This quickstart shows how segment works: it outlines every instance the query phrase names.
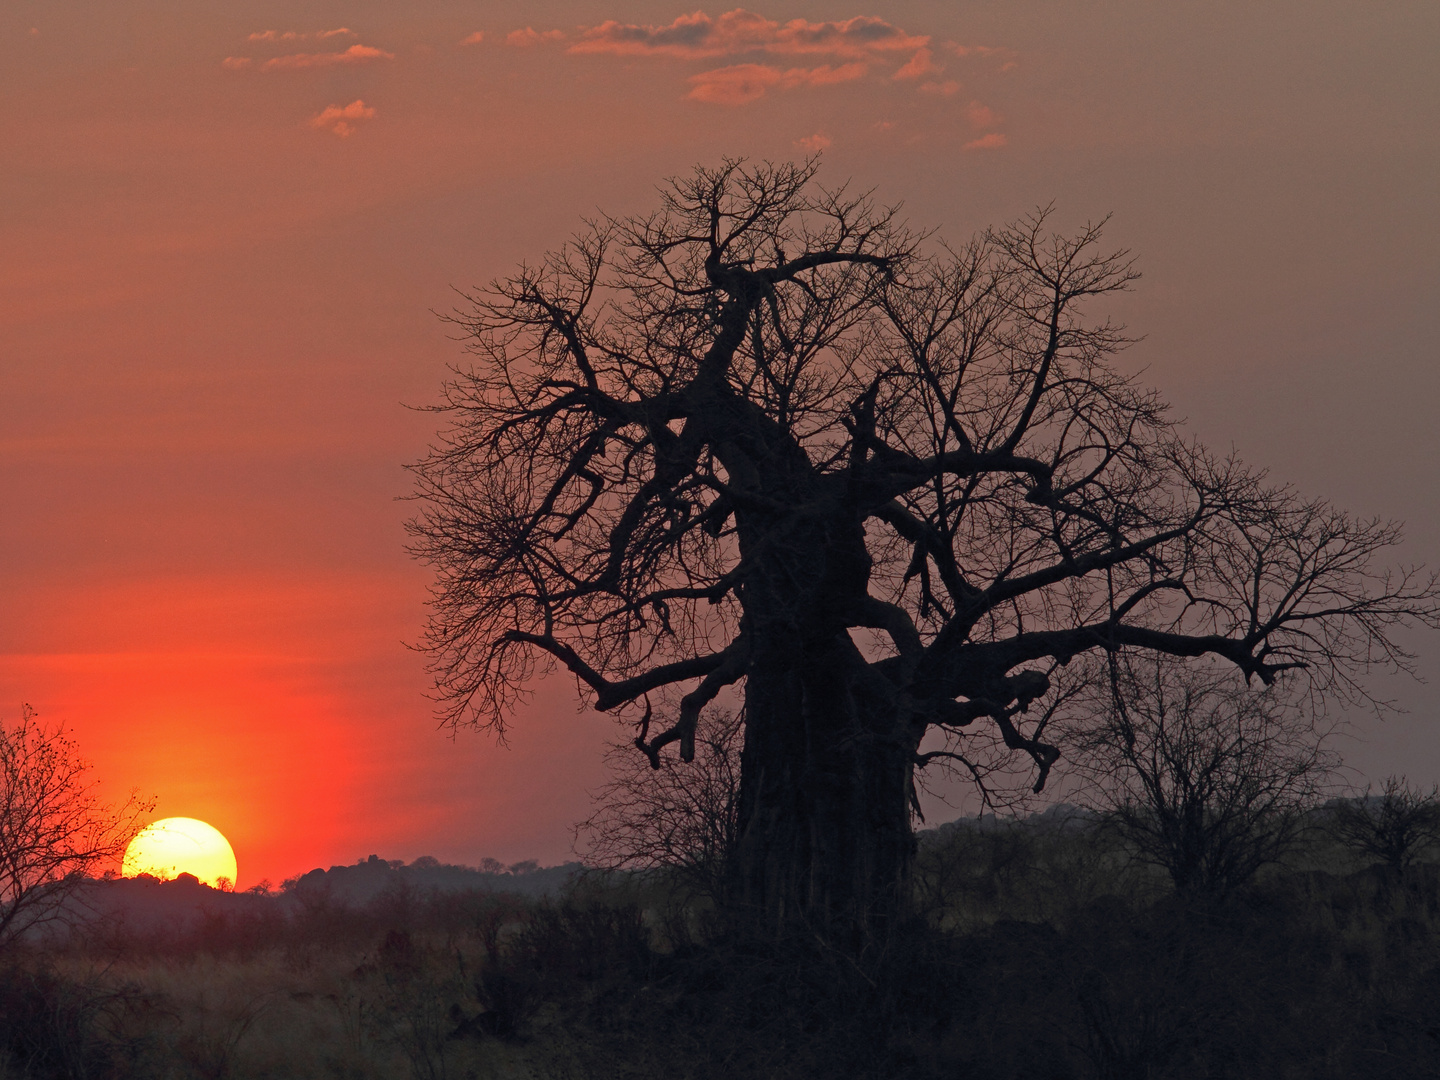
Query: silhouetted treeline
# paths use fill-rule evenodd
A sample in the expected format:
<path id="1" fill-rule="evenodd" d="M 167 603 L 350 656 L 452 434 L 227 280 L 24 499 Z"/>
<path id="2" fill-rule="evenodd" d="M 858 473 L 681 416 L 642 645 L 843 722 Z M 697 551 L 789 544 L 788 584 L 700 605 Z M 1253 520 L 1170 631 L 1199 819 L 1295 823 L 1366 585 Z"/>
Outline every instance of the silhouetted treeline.
<path id="1" fill-rule="evenodd" d="M 456 893 L 501 894 L 533 898 L 558 896 L 584 868 L 579 862 L 543 868 L 533 859 L 507 866 L 488 858 L 478 867 L 448 864 L 426 855 L 408 863 L 371 856 L 354 864 L 319 868 L 285 881 L 278 889 L 266 882 L 243 892 L 213 890 L 186 873 L 169 882 L 146 876 L 86 881 L 67 890 L 65 918 L 53 921 L 29 935 L 40 943 L 59 946 L 78 934 L 80 940 L 115 939 L 152 941 L 165 949 L 187 940 L 190 933 L 222 923 L 282 927 L 314 910 L 345 910 L 355 914 L 375 905 L 382 908 L 407 897 L 434 898 Z"/>

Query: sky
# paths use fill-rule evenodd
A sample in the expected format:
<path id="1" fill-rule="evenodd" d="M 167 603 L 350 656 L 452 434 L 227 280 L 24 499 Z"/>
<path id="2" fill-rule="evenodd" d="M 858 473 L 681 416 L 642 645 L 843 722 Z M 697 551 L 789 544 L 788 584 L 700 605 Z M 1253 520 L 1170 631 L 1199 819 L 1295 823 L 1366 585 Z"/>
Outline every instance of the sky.
<path id="1" fill-rule="evenodd" d="M 406 3 L 12 0 L 0 10 L 0 645 L 0 721 L 14 722 L 24 701 L 73 731 L 106 798 L 153 795 L 157 814 L 208 820 L 236 847 L 241 888 L 364 857 L 563 862 L 598 785 L 614 721 L 579 709 L 573 683 L 553 677 L 514 720 L 507 740 L 437 728 L 422 657 L 406 646 L 421 636 L 427 572 L 404 553 L 409 463 L 423 456 L 437 419 L 423 411 L 464 351 L 440 317 L 470 290 L 563 243 L 589 216 L 648 211 L 662 179 L 729 156 L 788 161 L 823 152 L 822 178 L 874 189 L 915 223 L 958 241 L 1052 201 L 1062 229 L 1113 213 L 1106 238 L 1135 252 L 1143 279 L 1110 309 L 1143 339 L 1122 360 L 1161 390 L 1199 437 L 1358 513 L 1405 520 L 1407 539 L 1394 561 L 1440 565 L 1440 198 L 1440 8 L 1430 0 L 1386 3 L 1089 1 L 758 3 L 752 10 L 648 2 Z M 1407 710 L 1381 722 L 1359 715 L 1342 749 L 1357 784 L 1398 771 L 1426 785 L 1440 780 L 1440 635 L 1412 634 L 1419 680 L 1377 680 L 1376 691 Z"/>

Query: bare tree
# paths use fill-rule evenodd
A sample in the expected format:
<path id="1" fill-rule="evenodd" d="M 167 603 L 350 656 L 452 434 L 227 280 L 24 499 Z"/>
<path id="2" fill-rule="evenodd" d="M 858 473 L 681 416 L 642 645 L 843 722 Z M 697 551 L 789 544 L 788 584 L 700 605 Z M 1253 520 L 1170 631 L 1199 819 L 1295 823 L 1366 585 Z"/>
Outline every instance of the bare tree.
<path id="1" fill-rule="evenodd" d="M 660 758 L 660 769 L 652 769 L 631 743 L 617 744 L 612 751 L 614 777 L 596 793 L 596 812 L 577 827 L 577 839 L 584 837 L 586 862 L 607 870 L 669 870 L 702 896 L 722 898 L 726 873 L 737 842 L 742 716 L 713 708 L 703 712 L 696 727 L 696 757 L 688 766 L 672 757 Z"/>
<path id="2" fill-rule="evenodd" d="M 1144 860 L 1165 869 L 1178 892 L 1221 896 L 1249 882 L 1262 867 L 1280 860 L 1299 841 L 1306 813 L 1324 791 L 1339 763 L 1326 744 L 1330 725 L 1287 692 L 1282 680 L 1267 687 L 1250 688 L 1232 672 L 1211 663 L 1182 664 L 1161 655 L 1139 656 L 1124 651 L 1108 656 L 1092 716 L 1079 721 L 1074 754 L 1092 782 L 1087 802 Z"/>
<path id="3" fill-rule="evenodd" d="M 32 707 L 24 705 L 19 722 L 10 727 L 0 726 L 0 952 L 6 951 L 26 930 L 66 916 L 65 900 L 76 883 L 117 861 L 140 827 L 142 817 L 154 807 L 133 794 L 117 808 L 101 803 L 87 774 L 90 766 L 79 756 L 77 746 L 61 726 L 40 724 Z"/>
<path id="4" fill-rule="evenodd" d="M 1379 859 L 1397 873 L 1404 873 L 1425 852 L 1440 843 L 1440 787 L 1434 786 L 1427 792 L 1410 786 L 1405 778 L 1392 775 L 1385 780 L 1380 795 L 1372 795 L 1368 788 L 1364 798 L 1337 800 L 1327 807 L 1331 816 L 1330 827 L 1339 840 L 1362 854 Z"/>
<path id="5" fill-rule="evenodd" d="M 745 725 L 736 849 L 728 897 L 764 923 L 867 933 L 893 916 L 906 897 L 917 766 L 985 769 L 983 729 L 995 733 L 1001 753 L 1030 759 L 1038 790 L 1059 754 L 1044 732 L 1053 672 L 1084 652 L 1125 648 L 1221 658 L 1260 683 L 1302 670 L 1319 691 L 1364 696 L 1357 674 L 1371 664 L 1406 665 L 1391 631 L 1410 620 L 1437 624 L 1435 579 L 1375 565 L 1399 531 L 1302 497 L 1181 437 L 1160 399 L 1114 365 L 1125 333 L 1085 309 L 1136 280 L 1129 255 L 1101 249 L 1099 225 L 1055 236 L 1044 210 L 958 247 L 933 244 L 867 195 L 817 185 L 815 165 L 725 163 L 667 183 L 653 215 L 596 221 L 564 249 L 471 296 L 455 317 L 473 354 L 436 407 L 449 424 L 415 472 L 422 509 L 413 523 L 414 549 L 436 572 L 426 641 L 447 719 L 503 732 L 510 711 L 543 672 L 563 664 L 593 707 L 637 720 L 650 695 L 668 720 L 640 740 L 653 767 L 668 747 L 693 760 L 699 711 L 727 686 L 743 686 Z M 938 728 L 947 745 L 920 755 L 921 740 Z"/>

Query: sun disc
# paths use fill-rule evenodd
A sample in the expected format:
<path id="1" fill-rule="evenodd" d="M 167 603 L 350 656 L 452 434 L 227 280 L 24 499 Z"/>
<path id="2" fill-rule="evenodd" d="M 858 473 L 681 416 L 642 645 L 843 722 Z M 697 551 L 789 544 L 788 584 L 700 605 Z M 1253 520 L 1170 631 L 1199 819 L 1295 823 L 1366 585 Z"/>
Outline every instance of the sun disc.
<path id="1" fill-rule="evenodd" d="M 122 873 L 126 878 L 146 874 L 167 880 L 187 872 L 211 887 L 233 886 L 237 876 L 237 862 L 231 845 L 217 829 L 198 819 L 179 817 L 156 820 L 140 831 L 127 847 L 122 864 Z"/>

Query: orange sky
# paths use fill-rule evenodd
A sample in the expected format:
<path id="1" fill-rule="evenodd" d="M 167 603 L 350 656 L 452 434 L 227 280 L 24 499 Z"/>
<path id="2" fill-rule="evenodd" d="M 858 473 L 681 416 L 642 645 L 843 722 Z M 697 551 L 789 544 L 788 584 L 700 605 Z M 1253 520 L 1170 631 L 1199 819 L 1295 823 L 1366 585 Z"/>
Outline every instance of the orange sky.
<path id="1" fill-rule="evenodd" d="M 0 656 L 0 716 L 13 721 L 23 700 L 73 728 L 107 792 L 154 792 L 158 814 L 201 817 L 227 833 L 239 855 L 241 887 L 364 856 L 564 860 L 614 726 L 575 710 L 571 685 L 555 679 L 515 723 L 510 746 L 435 730 L 421 660 L 401 644 L 419 636 L 426 575 L 402 553 L 406 462 L 422 454 L 433 418 L 403 408 L 430 402 L 458 348 L 431 311 L 567 237 L 586 213 L 646 210 L 658 179 L 727 154 L 786 159 L 823 148 L 829 180 L 853 177 L 955 239 L 1054 199 L 1067 224 L 1114 211 L 1110 238 L 1135 249 L 1146 277 L 1118 311 L 1145 340 L 1131 354 L 1201 435 L 1345 506 L 1410 522 L 1404 560 L 1440 563 L 1440 357 L 1440 200 L 1440 10 L 1432 3 L 1153 3 L 789 4 L 737 14 L 648 3 L 17 3 L 0 14 Z M 1440 642 L 1416 638 L 1428 687 L 1397 681 L 1385 689 L 1412 709 L 1347 751 L 1361 773 L 1440 780 Z"/>

